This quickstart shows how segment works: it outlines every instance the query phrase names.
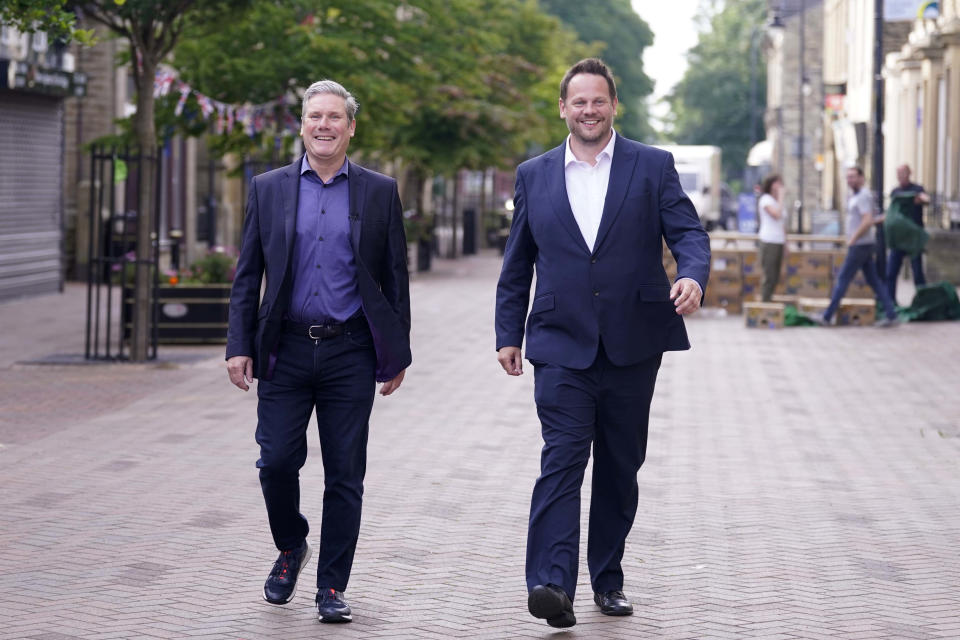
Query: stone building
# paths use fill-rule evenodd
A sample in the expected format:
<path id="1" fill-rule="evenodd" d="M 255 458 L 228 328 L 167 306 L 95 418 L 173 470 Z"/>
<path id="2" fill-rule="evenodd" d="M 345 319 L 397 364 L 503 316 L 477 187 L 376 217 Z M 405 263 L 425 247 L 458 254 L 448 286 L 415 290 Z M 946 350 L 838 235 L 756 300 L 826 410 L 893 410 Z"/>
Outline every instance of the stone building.
<path id="1" fill-rule="evenodd" d="M 773 171 L 783 176 L 790 218 L 789 229 L 794 232 L 820 231 L 823 223 L 820 211 L 823 134 L 821 115 L 822 94 L 823 0 L 770 0 L 769 7 L 771 18 L 766 46 L 767 62 L 767 108 L 765 116 L 767 138 L 772 144 L 770 163 Z"/>

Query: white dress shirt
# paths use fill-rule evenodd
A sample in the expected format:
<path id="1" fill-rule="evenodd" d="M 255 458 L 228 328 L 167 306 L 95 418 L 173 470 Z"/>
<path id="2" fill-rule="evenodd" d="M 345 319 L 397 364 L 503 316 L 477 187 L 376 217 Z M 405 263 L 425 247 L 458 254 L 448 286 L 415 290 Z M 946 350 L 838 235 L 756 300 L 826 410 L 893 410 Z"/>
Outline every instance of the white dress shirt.
<path id="1" fill-rule="evenodd" d="M 588 248 L 593 251 L 603 211 L 609 180 L 616 135 L 612 129 L 612 134 L 608 143 L 596 156 L 592 165 L 588 162 L 577 160 L 570 147 L 570 135 L 567 140 L 564 162 L 566 189 L 570 206 Z"/>

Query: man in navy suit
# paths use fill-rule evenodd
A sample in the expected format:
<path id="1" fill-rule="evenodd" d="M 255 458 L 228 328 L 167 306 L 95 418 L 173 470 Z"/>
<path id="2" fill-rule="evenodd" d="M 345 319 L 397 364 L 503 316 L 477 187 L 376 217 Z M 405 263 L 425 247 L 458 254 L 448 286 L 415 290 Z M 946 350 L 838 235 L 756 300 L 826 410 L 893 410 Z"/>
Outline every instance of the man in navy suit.
<path id="1" fill-rule="evenodd" d="M 259 379 L 257 441 L 260 446 L 259 475 L 273 539 L 280 553 L 264 585 L 263 598 L 272 604 L 285 604 L 294 598 L 298 576 L 313 552 L 307 541 L 308 523 L 300 511 L 299 471 L 307 456 L 307 424 L 316 409 L 325 482 L 318 562 L 316 608 L 321 622 L 349 622 L 353 615 L 344 598 L 359 532 L 369 418 L 375 394 L 375 381 L 382 382 L 381 395 L 391 395 L 400 385 L 411 359 L 409 343 L 410 320 L 408 278 L 401 205 L 395 180 L 350 162 L 345 154 L 356 127 L 357 101 L 337 82 L 326 80 L 312 84 L 304 94 L 301 133 L 306 154 L 290 165 L 255 177 L 250 186 L 241 250 L 231 295 L 226 355 L 229 380 L 245 392 L 255 376 Z M 266 280 L 262 301 L 260 295 L 264 275 Z"/>
<path id="2" fill-rule="evenodd" d="M 649 408 L 663 352 L 690 348 L 681 316 L 699 308 L 709 274 L 710 242 L 689 199 L 681 189 L 671 154 L 618 136 L 612 127 L 618 101 L 613 75 L 600 59 L 585 59 L 568 70 L 561 83 L 559 107 L 571 133 L 564 144 L 518 166 L 513 219 L 497 290 L 496 341 L 499 362 L 508 375 L 522 375 L 521 347 L 526 319 L 527 358 L 534 367 L 535 397 L 544 442 L 540 474 L 533 492 L 528 534 L 526 569 L 529 613 L 557 628 L 576 624 L 572 604 L 578 579 L 580 492 L 592 445 L 594 458 L 587 558 L 595 601 L 605 615 L 630 615 L 633 607 L 623 593 L 622 556 L 638 505 L 637 473 L 645 457 Z M 678 261 L 678 279 L 671 285 L 662 266 L 663 239 Z M 537 275 L 534 299 L 527 315 L 533 270 Z"/>

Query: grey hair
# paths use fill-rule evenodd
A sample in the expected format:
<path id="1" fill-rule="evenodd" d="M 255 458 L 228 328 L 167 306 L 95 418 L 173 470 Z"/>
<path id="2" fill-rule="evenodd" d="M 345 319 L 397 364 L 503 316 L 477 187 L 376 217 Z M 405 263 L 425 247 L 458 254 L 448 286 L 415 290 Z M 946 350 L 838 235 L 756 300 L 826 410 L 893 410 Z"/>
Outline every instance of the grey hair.
<path id="1" fill-rule="evenodd" d="M 345 102 L 346 113 L 350 121 L 353 121 L 359 109 L 359 105 L 355 97 L 340 84 L 332 80 L 326 79 L 312 83 L 304 93 L 302 104 L 302 115 L 306 113 L 307 105 L 309 99 L 316 95 L 327 94 L 332 94 L 343 98 Z"/>

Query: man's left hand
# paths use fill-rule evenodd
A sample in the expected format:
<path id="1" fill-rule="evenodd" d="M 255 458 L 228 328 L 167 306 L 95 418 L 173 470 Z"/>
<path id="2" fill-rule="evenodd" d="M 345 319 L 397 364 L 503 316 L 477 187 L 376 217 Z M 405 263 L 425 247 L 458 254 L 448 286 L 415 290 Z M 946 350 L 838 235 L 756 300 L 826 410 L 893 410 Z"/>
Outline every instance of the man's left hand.
<path id="1" fill-rule="evenodd" d="M 391 395 L 401 384 L 404 378 L 405 370 L 403 370 L 396 376 L 382 385 L 380 392 L 381 395 L 386 396 Z"/>
<path id="2" fill-rule="evenodd" d="M 670 293 L 670 299 L 673 300 L 676 307 L 676 312 L 681 315 L 688 314 L 698 310 L 700 306 L 702 295 L 699 285 L 693 280 L 689 278 L 682 278 L 675 282 Z"/>

